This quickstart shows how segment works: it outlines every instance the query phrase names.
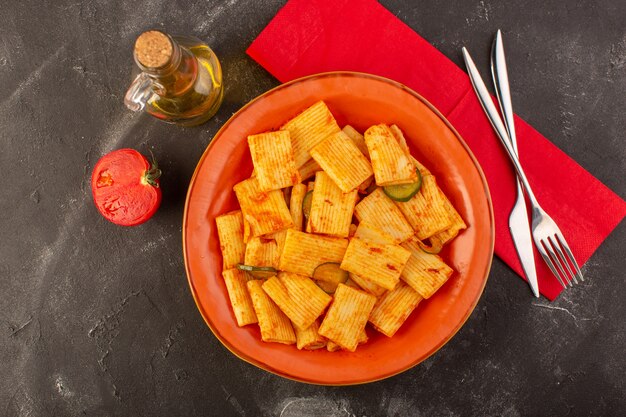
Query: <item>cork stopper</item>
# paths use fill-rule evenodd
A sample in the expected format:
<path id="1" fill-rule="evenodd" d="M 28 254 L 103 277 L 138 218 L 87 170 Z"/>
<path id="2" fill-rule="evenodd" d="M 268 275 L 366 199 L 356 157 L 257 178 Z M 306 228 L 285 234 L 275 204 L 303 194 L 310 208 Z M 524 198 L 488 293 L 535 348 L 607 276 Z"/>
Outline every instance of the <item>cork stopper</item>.
<path id="1" fill-rule="evenodd" d="M 165 66 L 171 59 L 173 52 L 173 46 L 168 36 L 159 31 L 152 30 L 142 33 L 136 40 L 134 49 L 136 58 L 137 60 L 142 66 L 150 68 L 159 68 Z"/>

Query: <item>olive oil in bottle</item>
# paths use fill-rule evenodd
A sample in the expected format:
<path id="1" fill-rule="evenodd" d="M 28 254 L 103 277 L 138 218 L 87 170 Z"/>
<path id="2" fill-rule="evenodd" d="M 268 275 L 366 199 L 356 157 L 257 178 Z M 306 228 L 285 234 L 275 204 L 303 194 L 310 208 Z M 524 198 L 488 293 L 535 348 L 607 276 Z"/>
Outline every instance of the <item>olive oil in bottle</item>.
<path id="1" fill-rule="evenodd" d="M 216 55 L 205 43 L 194 37 L 170 36 L 162 32 L 152 30 L 143 33 L 137 38 L 134 49 L 134 59 L 141 72 L 135 79 L 126 94 L 125 99 L 126 106 L 134 111 L 144 110 L 148 113 L 164 121 L 185 126 L 197 125 L 205 122 L 216 113 L 223 99 L 223 91 L 221 67 Z"/>

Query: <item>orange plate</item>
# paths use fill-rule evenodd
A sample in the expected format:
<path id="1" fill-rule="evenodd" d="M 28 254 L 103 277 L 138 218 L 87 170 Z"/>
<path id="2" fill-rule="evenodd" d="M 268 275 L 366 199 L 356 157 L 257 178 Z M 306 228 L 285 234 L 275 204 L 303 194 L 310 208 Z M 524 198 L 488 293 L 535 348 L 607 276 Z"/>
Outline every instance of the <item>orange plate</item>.
<path id="1" fill-rule="evenodd" d="M 217 338 L 236 356 L 256 366 L 284 377 L 310 383 L 336 385 L 364 383 L 382 379 L 404 371 L 421 362 L 438 350 L 460 329 L 475 307 L 486 283 L 493 255 L 494 235 L 493 213 L 487 184 L 478 163 L 460 136 L 438 111 L 417 93 L 398 83 L 381 77 L 361 73 L 335 72 L 315 75 L 292 81 L 267 92 L 249 103 L 230 118 L 215 136 L 200 160 L 189 187 L 183 221 L 183 248 L 189 284 L 200 313 Z M 222 259 L 214 220 L 217 215 L 239 208 L 232 186 L 251 175 L 252 165 L 246 139 L 248 135 L 275 129 L 319 99 L 325 101 L 341 126 L 350 124 L 362 132 L 371 125 L 380 123 L 397 124 L 404 132 L 413 155 L 436 175 L 438 183 L 470 227 L 443 250 L 442 257 L 458 272 L 430 299 L 422 302 L 392 339 L 368 328 L 369 342 L 359 347 L 355 352 L 299 351 L 293 346 L 262 342 L 257 325 L 237 327 L 222 277 Z"/>

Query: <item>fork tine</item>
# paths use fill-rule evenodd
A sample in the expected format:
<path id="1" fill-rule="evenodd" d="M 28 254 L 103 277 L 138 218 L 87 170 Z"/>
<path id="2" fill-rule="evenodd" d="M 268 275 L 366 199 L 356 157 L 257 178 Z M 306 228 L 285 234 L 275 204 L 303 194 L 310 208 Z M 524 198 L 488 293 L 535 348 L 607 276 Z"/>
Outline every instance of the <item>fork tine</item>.
<path id="1" fill-rule="evenodd" d="M 547 265 L 551 271 L 555 276 L 559 282 L 563 287 L 563 288 L 567 288 L 566 284 L 565 284 L 557 271 L 544 246 L 543 240 L 538 242 L 540 243 L 535 245 Z"/>
<path id="2" fill-rule="evenodd" d="M 568 284 L 571 288 L 573 285 L 570 279 L 569 280 L 567 274 L 565 271 L 559 260 L 558 256 L 555 251 L 550 242 L 549 237 L 542 240 L 551 258 L 556 265 L 561 274 L 562 277 L 566 284 Z"/>
<path id="3" fill-rule="evenodd" d="M 576 285 L 578 283 L 576 275 L 572 270 L 567 259 L 555 234 L 554 236 L 549 236 L 548 238 L 553 248 L 559 257 L 559 259 L 566 269 L 567 269 L 569 280 L 570 285 L 572 285 L 572 278 Z"/>
<path id="4" fill-rule="evenodd" d="M 567 243 L 561 233 L 560 232 L 555 234 L 561 246 L 565 251 L 568 256 L 570 261 L 573 265 L 574 266 L 576 271 L 576 276 L 581 280 L 579 281 L 584 282 L 584 279 L 581 271 Z"/>

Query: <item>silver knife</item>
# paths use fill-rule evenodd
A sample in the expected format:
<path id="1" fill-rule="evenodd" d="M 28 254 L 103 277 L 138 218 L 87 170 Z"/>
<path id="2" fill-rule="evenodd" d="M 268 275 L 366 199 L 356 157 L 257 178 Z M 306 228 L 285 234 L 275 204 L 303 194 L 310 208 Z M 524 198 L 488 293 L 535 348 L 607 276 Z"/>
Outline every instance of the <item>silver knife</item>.
<path id="1" fill-rule="evenodd" d="M 517 195 L 515 203 L 509 217 L 509 229 L 524 272 L 534 295 L 539 298 L 539 293 L 529 218 L 525 200 L 520 181 L 517 178 Z M 518 154 L 517 142 L 512 107 L 511 97 L 508 79 L 508 74 L 501 31 L 497 30 L 491 53 L 491 67 L 493 80 L 503 119 L 510 141 L 516 154 Z"/>
<path id="2" fill-rule="evenodd" d="M 472 85 L 478 97 L 480 102 L 497 134 L 503 142 L 512 142 L 502 121 L 487 89 L 472 59 L 465 47 L 462 48 L 463 55 Z M 528 218 L 525 212 L 524 214 L 526 223 L 528 223 Z M 534 293 L 535 290 L 529 280 L 529 284 Z M 538 291 L 534 294 L 538 297 Z M 534 260 L 532 264 L 534 270 Z"/>

